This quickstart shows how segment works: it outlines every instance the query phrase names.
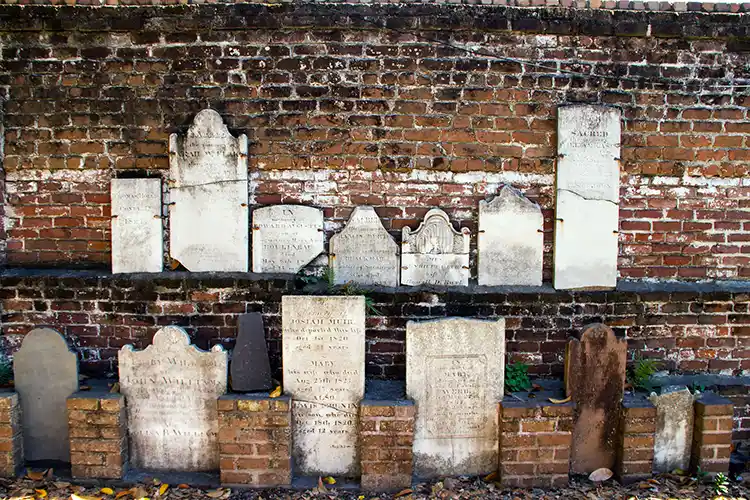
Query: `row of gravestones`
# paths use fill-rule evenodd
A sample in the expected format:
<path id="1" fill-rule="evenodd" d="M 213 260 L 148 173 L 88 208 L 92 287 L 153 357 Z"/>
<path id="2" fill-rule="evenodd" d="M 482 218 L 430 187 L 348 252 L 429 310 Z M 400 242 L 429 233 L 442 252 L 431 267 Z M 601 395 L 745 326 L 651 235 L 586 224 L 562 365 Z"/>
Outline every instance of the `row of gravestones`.
<path id="1" fill-rule="evenodd" d="M 415 473 L 420 476 L 480 474 L 495 470 L 498 460 L 498 403 L 504 396 L 505 320 L 446 319 L 407 323 L 406 396 L 417 405 L 413 447 Z M 292 398 L 293 455 L 299 475 L 358 475 L 358 410 L 365 393 L 365 302 L 362 296 L 284 296 L 282 306 L 284 391 Z M 183 329 L 170 326 L 157 331 L 152 344 L 140 352 L 127 345 L 119 353 L 119 384 L 126 401 L 131 466 L 141 470 L 208 471 L 219 468 L 217 398 L 227 392 L 228 355 L 220 345 L 205 353 L 192 345 Z M 570 466 L 573 472 L 587 472 L 614 464 L 617 428 L 625 381 L 626 340 L 616 339 L 611 329 L 603 325 L 592 325 L 569 344 L 566 356 L 566 389 L 577 407 Z M 68 459 L 66 398 L 79 388 L 76 355 L 68 351 L 64 338 L 52 329 L 40 329 L 29 332 L 14 359 L 15 381 L 21 404 L 26 459 Z M 656 432 L 657 466 L 664 471 L 689 463 L 692 422 L 692 395 L 683 391 L 654 398 L 663 423 Z M 232 364 L 233 388 L 268 389 L 270 380 L 262 323 L 256 315 L 240 327 L 254 331 L 248 338 L 241 334 Z"/>
<path id="2" fill-rule="evenodd" d="M 249 252 L 247 136 L 233 137 L 217 112 L 209 109 L 199 112 L 184 138 L 174 134 L 170 137 L 169 205 L 170 255 L 191 271 L 248 271 Z M 559 108 L 555 241 L 555 288 L 564 289 L 591 287 L 612 287 L 616 284 L 619 187 L 620 113 L 616 109 L 598 106 L 576 105 Z M 345 230 L 331 240 L 330 261 L 337 283 L 396 286 L 400 284 L 468 285 L 469 273 L 469 230 L 455 231 L 443 210 L 431 209 L 417 232 L 404 227 L 400 266 L 398 246 L 385 230 L 372 207 L 357 207 Z M 542 278 L 543 219 L 539 207 L 508 186 L 491 202 L 482 201 L 479 208 L 478 275 L 479 285 L 540 285 Z M 161 272 L 163 251 L 161 179 L 113 179 L 111 185 L 112 213 L 112 272 Z M 314 207 L 278 205 L 253 210 L 252 268 L 254 272 L 296 273 L 324 251 L 323 213 Z"/>

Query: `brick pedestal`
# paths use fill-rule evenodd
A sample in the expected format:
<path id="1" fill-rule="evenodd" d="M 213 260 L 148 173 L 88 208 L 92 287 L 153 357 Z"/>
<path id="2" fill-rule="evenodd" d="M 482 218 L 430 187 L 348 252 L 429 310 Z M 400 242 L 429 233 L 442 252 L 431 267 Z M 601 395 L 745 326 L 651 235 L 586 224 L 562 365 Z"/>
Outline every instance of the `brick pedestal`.
<path id="1" fill-rule="evenodd" d="M 220 468 L 221 483 L 225 485 L 248 485 L 258 487 L 286 486 L 291 484 L 291 398 L 287 396 L 272 399 L 265 395 L 231 394 L 220 397 L 218 401 L 219 426 Z"/>
<path id="2" fill-rule="evenodd" d="M 72 477 L 77 478 L 102 478 L 119 479 L 123 477 L 128 459 L 128 449 L 125 404 L 125 399 L 122 394 L 97 392 L 77 392 L 70 396 L 67 400 Z"/>
<path id="3" fill-rule="evenodd" d="M 695 405 L 695 415 L 691 467 L 695 472 L 699 467 L 701 471 L 714 475 L 718 473 L 728 474 L 732 439 L 733 407 L 731 401 L 711 393 L 702 395 Z"/>
<path id="4" fill-rule="evenodd" d="M 628 484 L 648 478 L 652 476 L 654 453 L 657 411 L 653 404 L 647 400 L 639 400 L 637 401 L 623 401 L 622 406 L 620 424 L 620 444 L 614 471 L 619 481 L 624 484 Z"/>
<path id="5" fill-rule="evenodd" d="M 499 435 L 500 466 L 500 482 L 505 486 L 514 487 L 560 487 L 568 484 L 570 448 L 572 443 L 573 404 L 551 405 L 542 401 L 538 402 L 502 401 L 499 405 L 500 430 Z"/>
<path id="6" fill-rule="evenodd" d="M 416 415 L 416 407 L 412 402 L 404 400 L 363 400 L 360 409 L 361 482 L 362 489 L 368 491 L 382 491 L 397 490 L 409 487 L 412 485 L 414 420 Z"/>
<path id="7" fill-rule="evenodd" d="M 17 393 L 9 391 L 0 392 L 0 477 L 10 478 L 22 474 L 24 466 L 24 458 L 23 441 L 21 423 L 21 410 Z"/>

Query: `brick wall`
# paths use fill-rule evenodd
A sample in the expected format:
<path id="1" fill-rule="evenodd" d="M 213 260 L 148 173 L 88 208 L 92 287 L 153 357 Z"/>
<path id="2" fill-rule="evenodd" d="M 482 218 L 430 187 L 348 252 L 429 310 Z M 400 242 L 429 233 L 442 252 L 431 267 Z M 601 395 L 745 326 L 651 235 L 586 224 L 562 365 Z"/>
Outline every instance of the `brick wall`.
<path id="1" fill-rule="evenodd" d="M 727 399 L 708 393 L 703 395 L 695 404 L 695 418 L 691 462 L 691 466 L 694 470 L 698 468 L 702 471 L 710 474 L 723 473 L 728 474 L 732 440 L 732 422 L 733 410 L 731 402 Z"/>
<path id="2" fill-rule="evenodd" d="M 617 457 L 615 472 L 620 482 L 627 484 L 652 477 L 657 413 L 656 407 L 648 401 L 631 401 L 625 400 L 622 405 L 619 437 L 620 441 Z"/>
<path id="3" fill-rule="evenodd" d="M 24 461 L 23 438 L 21 424 L 21 409 L 17 393 L 8 391 L 0 392 L 0 477 L 9 478 L 14 477 L 22 472 L 24 468 Z"/>
<path id="4" fill-rule="evenodd" d="M 388 401 L 364 400 L 360 406 L 359 427 L 361 462 L 361 487 L 367 491 L 381 491 L 398 490 L 410 487 L 412 483 L 414 424 L 417 409 L 415 405 L 408 401 Z"/>

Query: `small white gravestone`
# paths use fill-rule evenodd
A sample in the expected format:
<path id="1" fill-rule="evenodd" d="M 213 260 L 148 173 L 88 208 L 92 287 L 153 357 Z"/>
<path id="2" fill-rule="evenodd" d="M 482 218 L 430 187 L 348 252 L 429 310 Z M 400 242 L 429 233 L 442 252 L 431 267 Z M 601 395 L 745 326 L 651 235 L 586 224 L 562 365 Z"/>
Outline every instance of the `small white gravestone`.
<path id="1" fill-rule="evenodd" d="M 171 134 L 169 143 L 170 163 L 170 255 L 191 271 L 247 271 L 249 258 L 248 241 L 248 205 L 247 138 L 244 134 L 236 138 L 231 135 L 219 114 L 215 110 L 206 109 L 197 114 L 185 137 L 180 139 L 177 134 Z"/>
<path id="2" fill-rule="evenodd" d="M 454 286 L 467 286 L 469 277 L 469 255 L 470 233 L 468 227 L 456 232 L 451 224 L 448 215 L 438 208 L 429 210 L 423 222 L 415 232 L 404 226 L 402 233 L 401 283 L 405 285 L 419 285 L 424 284 Z"/>
<path id="3" fill-rule="evenodd" d="M 112 273 L 162 272 L 163 257 L 161 179 L 149 178 L 119 179 L 113 178 L 110 187 L 111 191 Z"/>
<path id="4" fill-rule="evenodd" d="M 283 374 L 285 392 L 293 397 L 293 454 L 296 465 L 303 475 L 333 475 L 356 476 L 358 472 L 358 408 L 364 393 L 365 334 L 365 301 L 363 296 L 283 296 L 282 303 Z"/>
<path id="5" fill-rule="evenodd" d="M 253 210 L 253 272 L 262 273 L 296 273 L 324 251 L 323 211 L 314 207 L 290 205 L 276 205 Z"/>
<path id="6" fill-rule="evenodd" d="M 367 206 L 358 206 L 354 210 L 345 228 L 339 233 L 331 237 L 329 259 L 334 278 L 334 284 L 345 284 L 398 286 L 399 278 L 399 246 L 391 235 L 386 231 L 373 207 Z"/>
<path id="7" fill-rule="evenodd" d="M 24 338 L 20 349 L 15 353 L 13 364 L 15 389 L 18 394 L 21 407 L 25 459 L 30 461 L 39 460 L 57 460 L 70 462 L 70 454 L 66 400 L 70 395 L 78 390 L 78 363 L 76 354 L 70 351 L 66 342 L 62 335 L 49 327 L 31 330 Z"/>
<path id="8" fill-rule="evenodd" d="M 218 427 L 217 398 L 226 392 L 228 357 L 222 346 L 215 346 L 207 353 L 190 344 L 189 336 L 181 327 L 169 326 L 161 329 L 154 335 L 153 343 L 142 351 L 134 351 L 131 345 L 124 346 L 119 352 L 119 371 L 120 391 L 126 397 L 131 462 L 135 468 L 165 471 L 211 471 L 219 468 Z"/>
<path id="9" fill-rule="evenodd" d="M 556 213 L 554 257 L 554 286 L 558 289 L 610 288 L 616 287 L 617 274 L 619 203 L 620 113 L 618 109 L 603 106 L 587 105 L 573 105 L 558 108 L 558 152 L 556 188 Z"/>
<path id="10" fill-rule="evenodd" d="M 671 472 L 676 469 L 688 470 L 690 466 L 692 447 L 695 396 L 684 386 L 665 388 L 660 396 L 652 393 L 649 399 L 657 409 L 657 420 L 654 447 L 654 461 L 653 468 L 655 472 L 666 473 Z"/>
<path id="11" fill-rule="evenodd" d="M 498 461 L 498 422 L 497 403 L 503 399 L 504 386 L 505 322 L 503 318 L 493 321 L 457 318 L 420 322 L 408 321 L 406 329 L 407 354 L 406 365 L 406 395 L 415 401 L 418 407 L 413 445 L 415 474 L 419 477 L 484 474 L 496 470 Z"/>
<path id="12" fill-rule="evenodd" d="M 519 191 L 509 186 L 504 186 L 492 201 L 479 201 L 478 266 L 478 284 L 485 286 L 508 285 L 523 285 L 540 286 L 542 282 L 543 236 L 543 216 L 539 206 L 527 198 Z"/>

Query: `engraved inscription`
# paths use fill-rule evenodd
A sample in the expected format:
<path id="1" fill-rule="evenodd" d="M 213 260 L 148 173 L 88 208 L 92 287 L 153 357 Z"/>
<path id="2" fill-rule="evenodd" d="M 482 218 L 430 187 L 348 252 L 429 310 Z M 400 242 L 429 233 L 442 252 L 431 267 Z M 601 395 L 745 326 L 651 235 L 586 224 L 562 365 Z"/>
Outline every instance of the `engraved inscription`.
<path id="1" fill-rule="evenodd" d="M 285 205 L 279 205 L 257 209 L 253 213 L 253 272 L 273 272 L 296 273 L 324 250 L 323 216 L 321 211 L 312 207 Z"/>
<path id="2" fill-rule="evenodd" d="M 133 272 L 158 272 L 162 270 L 162 251 L 161 188 L 161 180 L 156 178 L 147 178 L 143 179 L 111 179 L 112 245 L 112 273 Z"/>
<path id="3" fill-rule="evenodd" d="M 426 375 L 433 382 L 427 385 L 426 400 L 426 414 L 427 433 L 429 437 L 441 438 L 480 437 L 486 429 L 486 408 L 492 403 L 487 400 L 485 387 L 487 359 L 485 355 L 467 355 L 463 356 L 431 356 L 426 358 Z"/>

